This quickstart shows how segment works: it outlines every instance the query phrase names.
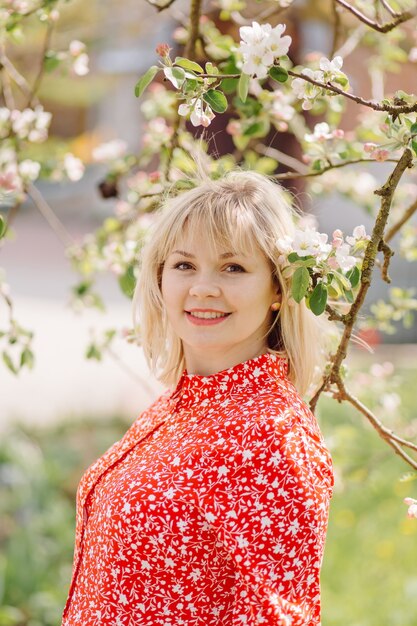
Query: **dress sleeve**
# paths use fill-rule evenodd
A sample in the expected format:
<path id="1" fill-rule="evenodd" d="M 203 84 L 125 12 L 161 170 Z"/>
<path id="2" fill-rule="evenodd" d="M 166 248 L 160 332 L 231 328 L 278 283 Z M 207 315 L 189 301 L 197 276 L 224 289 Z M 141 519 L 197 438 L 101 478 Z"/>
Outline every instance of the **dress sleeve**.
<path id="1" fill-rule="evenodd" d="M 220 436 L 214 447 L 206 452 L 205 469 L 201 477 L 204 483 L 199 491 L 200 506 L 207 521 L 234 562 L 236 571 L 236 587 L 233 626 L 315 626 L 320 624 L 320 591 L 319 580 L 333 479 L 330 457 L 318 431 L 314 432 L 295 412 L 290 409 L 279 415 L 257 418 L 247 427 L 234 423 L 227 436 Z"/>

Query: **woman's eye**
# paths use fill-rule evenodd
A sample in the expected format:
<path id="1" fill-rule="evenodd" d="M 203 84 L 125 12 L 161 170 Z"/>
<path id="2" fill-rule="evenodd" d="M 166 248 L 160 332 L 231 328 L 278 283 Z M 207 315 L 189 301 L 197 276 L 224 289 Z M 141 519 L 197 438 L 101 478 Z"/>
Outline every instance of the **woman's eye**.
<path id="1" fill-rule="evenodd" d="M 173 267 L 173 269 L 186 270 L 191 268 L 192 267 L 190 263 L 184 262 L 177 262 Z"/>
<path id="2" fill-rule="evenodd" d="M 236 264 L 232 264 L 227 267 L 227 271 L 231 273 L 240 272 L 245 272 L 244 268 L 240 265 Z"/>

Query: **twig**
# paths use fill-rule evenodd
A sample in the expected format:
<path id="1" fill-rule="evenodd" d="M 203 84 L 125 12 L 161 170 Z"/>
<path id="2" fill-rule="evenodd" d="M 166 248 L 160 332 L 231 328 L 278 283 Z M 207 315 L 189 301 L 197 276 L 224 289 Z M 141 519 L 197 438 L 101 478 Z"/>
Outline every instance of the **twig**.
<path id="1" fill-rule="evenodd" d="M 199 26 L 201 10 L 201 4 L 202 0 L 191 0 L 190 21 L 190 28 L 189 39 L 185 48 L 185 56 L 191 60 L 194 60 L 195 54 L 196 43 L 199 37 Z"/>
<path id="2" fill-rule="evenodd" d="M 271 157 L 282 163 L 287 166 L 292 168 L 300 174 L 307 174 L 308 170 L 307 166 L 297 159 L 275 148 L 270 147 L 260 143 L 255 146 L 255 150 L 260 153 L 266 156 Z"/>
<path id="3" fill-rule="evenodd" d="M 397 12 L 390 6 L 386 0 L 380 0 L 381 3 L 384 8 L 394 17 L 399 17 L 401 14 Z"/>
<path id="4" fill-rule="evenodd" d="M 150 5 L 157 9 L 158 12 L 161 12 L 166 9 L 170 7 L 175 1 L 176 0 L 168 0 L 168 2 L 163 5 L 161 5 L 151 1 L 152 0 L 146 0 Z"/>
<path id="5" fill-rule="evenodd" d="M 382 279 L 389 284 L 391 283 L 391 279 L 388 274 L 388 270 L 390 262 L 391 257 L 395 254 L 388 244 L 383 240 L 381 240 L 378 247 L 378 250 L 383 252 L 384 257 L 384 261 L 382 267 L 381 273 Z"/>
<path id="6" fill-rule="evenodd" d="M 333 0 L 332 3 L 333 25 L 333 38 L 332 43 L 331 54 L 330 58 L 334 58 L 341 32 L 342 28 L 342 22 L 340 17 L 340 13 L 336 4 L 335 0 Z"/>
<path id="7" fill-rule="evenodd" d="M 401 114 L 409 113 L 417 111 L 417 101 L 410 105 L 399 105 L 383 104 L 369 100 L 363 98 L 342 90 L 329 82 L 325 83 L 315 80 L 305 74 L 296 72 L 292 70 L 287 70 L 288 74 L 295 78 L 300 78 L 305 81 L 317 86 L 322 89 L 326 90 L 345 97 L 357 103 L 377 111 L 382 111 L 387 112 L 397 117 Z M 230 74 L 214 74 L 202 73 L 198 75 L 201 78 L 214 78 L 220 81 L 224 79 L 238 79 L 241 75 L 240 73 Z"/>
<path id="8" fill-rule="evenodd" d="M 3 45 L 0 48 L 0 63 L 8 73 L 11 78 L 26 96 L 31 95 L 30 87 L 24 76 L 20 74 L 13 64 L 7 56 L 4 51 Z"/>
<path id="9" fill-rule="evenodd" d="M 65 247 L 67 247 L 74 244 L 74 239 L 56 215 L 37 188 L 32 183 L 28 183 L 27 192 L 33 202 L 50 226 Z"/>
<path id="10" fill-rule="evenodd" d="M 357 28 L 353 30 L 351 34 L 341 46 L 337 51 L 336 49 L 334 56 L 340 56 L 344 59 L 354 51 L 360 42 L 363 35 L 366 31 L 366 28 L 364 24 L 359 24 Z"/>
<path id="11" fill-rule="evenodd" d="M 344 322 L 345 320 L 345 315 L 339 313 L 329 305 L 327 303 L 325 310 L 327 311 L 328 315 L 328 319 L 331 321 L 336 320 L 334 321 L 339 321 Z"/>
<path id="12" fill-rule="evenodd" d="M 5 56 L 5 45 L 2 40 L 0 43 L 0 69 L 3 76 L 2 85 L 2 90 L 4 98 L 5 103 L 8 109 L 13 110 L 15 107 L 14 99 L 12 90 L 10 80 L 6 66 L 4 62 Z"/>
<path id="13" fill-rule="evenodd" d="M 353 406 L 364 415 L 381 436 L 395 451 L 402 458 L 415 469 L 417 469 L 417 462 L 404 451 L 401 446 L 407 447 L 417 452 L 417 445 L 409 441 L 397 436 L 394 432 L 386 428 L 370 410 L 346 389 L 342 381 L 338 382 L 338 383 L 339 390 L 344 400 L 348 401 Z"/>
<path id="14" fill-rule="evenodd" d="M 36 95 L 41 83 L 45 69 L 45 65 L 44 61 L 49 47 L 52 34 L 55 24 L 52 22 L 48 22 L 47 28 L 42 48 L 39 67 L 38 72 L 36 76 L 32 87 L 29 94 L 28 98 L 27 107 L 32 106 L 36 101 Z"/>
<path id="15" fill-rule="evenodd" d="M 136 374 L 134 370 L 127 365 L 113 349 L 109 346 L 105 346 L 104 349 L 126 374 L 127 374 L 136 382 L 137 382 L 148 395 L 151 399 L 156 395 L 150 385 L 141 377 Z"/>
<path id="16" fill-rule="evenodd" d="M 417 199 L 406 210 L 403 215 L 396 224 L 395 224 L 389 229 L 385 235 L 384 240 L 387 244 L 391 240 L 400 229 L 412 216 L 417 210 Z"/>
<path id="17" fill-rule="evenodd" d="M 405 12 L 397 16 L 392 22 L 388 22 L 384 24 L 380 24 L 377 22 L 369 18 L 364 14 L 344 0 L 335 0 L 339 5 L 343 7 L 354 15 L 362 22 L 373 29 L 379 32 L 385 33 L 390 31 L 400 24 L 413 18 L 417 14 L 417 10 L 415 8 L 414 10 Z"/>
<path id="18" fill-rule="evenodd" d="M 277 175 L 274 177 L 278 180 L 282 180 L 301 178 L 306 178 L 320 176 L 327 172 L 331 170 L 338 169 L 350 165 L 363 162 L 370 162 L 375 163 L 375 160 L 369 159 L 359 158 L 361 159 L 354 159 L 349 161 L 345 161 L 341 163 L 333 164 L 327 166 L 321 170 L 316 172 L 299 173 L 295 172 L 285 172 Z M 398 163 L 398 159 L 386 159 L 385 162 L 389 162 Z"/>

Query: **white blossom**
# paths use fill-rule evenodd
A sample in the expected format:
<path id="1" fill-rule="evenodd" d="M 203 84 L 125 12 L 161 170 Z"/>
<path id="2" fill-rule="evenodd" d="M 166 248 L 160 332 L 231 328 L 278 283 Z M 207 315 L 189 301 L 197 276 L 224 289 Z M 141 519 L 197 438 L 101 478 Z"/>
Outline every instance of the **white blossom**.
<path id="1" fill-rule="evenodd" d="M 408 497 L 404 499 L 404 503 L 409 507 L 407 513 L 408 517 L 413 518 L 417 518 L 417 500 Z"/>
<path id="2" fill-rule="evenodd" d="M 350 249 L 347 243 L 343 243 L 345 244 L 339 245 L 336 249 L 335 256 L 337 263 L 339 267 L 342 271 L 346 272 L 352 269 L 356 265 L 357 259 L 349 254 Z"/>
<path id="3" fill-rule="evenodd" d="M 318 141 L 321 141 L 333 138 L 333 134 L 330 130 L 329 125 L 325 122 L 314 125 L 314 129 L 312 134 L 306 134 L 304 138 L 306 142 L 310 143 Z"/>
<path id="4" fill-rule="evenodd" d="M 252 26 L 244 26 L 239 29 L 241 39 L 239 49 L 243 57 L 243 64 L 242 71 L 248 75 L 263 78 L 267 77 L 268 70 L 273 64 L 275 59 L 287 54 L 292 41 L 291 36 L 282 36 L 286 26 L 282 24 L 278 24 L 274 29 L 270 24 L 260 24 L 256 22 L 252 22 Z"/>
<path id="5" fill-rule="evenodd" d="M 319 260 L 327 256 L 331 250 L 331 245 L 327 243 L 328 235 L 324 233 L 320 233 L 314 230 L 305 230 L 307 231 L 297 230 L 293 242 L 293 249 L 300 257 L 307 256 L 314 256 Z"/>
<path id="6" fill-rule="evenodd" d="M 40 163 L 29 159 L 26 159 L 19 164 L 18 169 L 19 173 L 22 178 L 26 180 L 33 181 L 37 179 L 40 173 L 41 167 Z"/>
<path id="7" fill-rule="evenodd" d="M 84 165 L 81 160 L 70 153 L 67 153 L 64 157 L 63 167 L 66 174 L 69 179 L 74 182 L 80 180 L 84 173 Z"/>
<path id="8" fill-rule="evenodd" d="M 111 141 L 101 144 L 93 149 L 92 154 L 93 159 L 97 162 L 101 162 L 103 163 L 113 161 L 117 159 L 121 158 L 126 154 L 127 148 L 127 143 L 120 139 L 116 139 Z"/>
<path id="9" fill-rule="evenodd" d="M 298 99 L 304 100 L 302 107 L 305 111 L 311 109 L 316 98 L 322 92 L 322 88 L 301 78 L 295 78 L 292 82 L 292 89 Z M 304 68 L 301 73 L 309 78 L 318 82 L 322 82 L 324 77 L 322 70 L 313 70 L 309 68 Z"/>
<path id="10" fill-rule="evenodd" d="M 343 60 L 341 56 L 337 56 L 331 61 L 325 57 L 321 57 L 319 64 L 320 69 L 324 72 L 337 73 L 339 72 L 343 64 Z"/>
<path id="11" fill-rule="evenodd" d="M 188 115 L 191 111 L 190 119 L 191 123 L 195 126 L 201 126 L 205 127 L 209 126 L 212 120 L 215 116 L 213 112 L 208 104 L 203 102 L 202 98 L 194 98 L 188 103 L 184 103 L 180 105 L 178 111 L 179 115 L 184 116 Z"/>
<path id="12" fill-rule="evenodd" d="M 78 76 L 86 76 L 89 72 L 89 58 L 87 54 L 83 53 L 76 57 L 72 65 L 72 69 L 74 73 Z"/>

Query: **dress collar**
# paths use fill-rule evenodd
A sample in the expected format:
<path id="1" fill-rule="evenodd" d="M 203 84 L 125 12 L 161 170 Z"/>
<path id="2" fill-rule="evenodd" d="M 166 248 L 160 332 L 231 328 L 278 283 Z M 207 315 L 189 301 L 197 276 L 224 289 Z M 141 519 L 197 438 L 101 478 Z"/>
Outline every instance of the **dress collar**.
<path id="1" fill-rule="evenodd" d="M 170 398 L 174 402 L 176 409 L 180 406 L 184 408 L 204 402 L 204 400 L 221 398 L 222 395 L 247 391 L 253 391 L 257 388 L 262 387 L 280 378 L 286 378 L 288 371 L 288 362 L 286 358 L 270 353 L 266 353 L 209 376 L 189 374 L 185 369 L 180 379 Z"/>

